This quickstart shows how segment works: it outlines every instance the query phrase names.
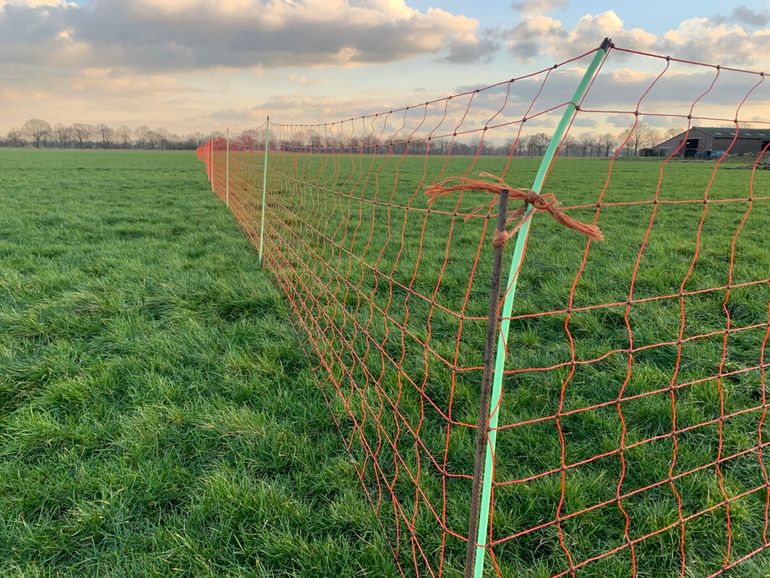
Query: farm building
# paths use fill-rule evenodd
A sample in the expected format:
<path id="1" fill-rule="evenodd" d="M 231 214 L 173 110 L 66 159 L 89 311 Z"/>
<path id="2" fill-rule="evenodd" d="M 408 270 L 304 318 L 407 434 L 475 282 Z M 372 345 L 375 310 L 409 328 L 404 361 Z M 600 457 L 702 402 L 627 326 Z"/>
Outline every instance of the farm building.
<path id="1" fill-rule="evenodd" d="M 653 147 L 653 156 L 668 155 L 684 141 L 686 142 L 678 154 L 690 158 L 709 158 L 720 155 L 729 149 L 731 154 L 756 153 L 764 149 L 770 142 L 770 128 L 757 129 L 747 128 L 739 130 L 737 139 L 732 147 L 730 146 L 735 136 L 736 128 L 704 127 L 693 127 L 687 132 L 683 132 Z"/>

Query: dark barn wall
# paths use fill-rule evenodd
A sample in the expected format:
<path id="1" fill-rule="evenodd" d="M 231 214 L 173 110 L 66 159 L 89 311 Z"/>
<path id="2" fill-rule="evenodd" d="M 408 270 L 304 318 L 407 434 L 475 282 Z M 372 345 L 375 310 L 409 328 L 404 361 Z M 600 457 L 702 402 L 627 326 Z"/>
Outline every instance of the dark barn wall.
<path id="1" fill-rule="evenodd" d="M 690 137 L 699 139 L 697 150 L 699 154 L 709 150 L 713 150 L 714 137 L 703 133 L 698 132 Z"/>
<path id="2" fill-rule="evenodd" d="M 730 150 L 730 145 L 732 142 L 732 138 L 718 138 L 714 139 L 713 150 L 721 150 L 726 151 L 729 149 L 730 154 L 735 154 L 752 153 L 761 151 L 762 139 L 741 139 L 740 136 Z"/>
<path id="3" fill-rule="evenodd" d="M 688 135 L 688 139 L 698 139 L 697 155 L 701 156 L 707 151 L 725 151 L 730 150 L 730 154 L 735 154 L 756 153 L 761 151 L 762 147 L 763 139 L 757 138 L 741 138 L 740 135 L 731 149 L 732 137 L 715 137 L 696 128 L 692 128 Z M 684 138 L 684 132 L 660 143 L 653 147 L 654 152 L 665 148 L 665 154 L 670 154 L 674 149 L 678 147 Z M 681 156 L 684 155 L 684 145 L 678 154 Z"/>
<path id="4" fill-rule="evenodd" d="M 669 152 L 679 146 L 682 140 L 682 135 L 678 135 L 654 146 L 653 150 L 669 149 Z"/>
<path id="5" fill-rule="evenodd" d="M 698 147 L 697 152 L 700 154 L 707 150 L 711 150 L 711 146 L 713 142 L 713 137 L 700 131 L 696 128 L 692 128 L 687 135 L 687 139 L 698 139 Z M 667 149 L 665 154 L 670 154 L 673 150 L 677 148 L 684 139 L 685 133 L 683 132 L 675 136 L 654 146 L 653 150 L 658 151 L 662 149 Z M 677 155 L 684 155 L 684 144 Z"/>

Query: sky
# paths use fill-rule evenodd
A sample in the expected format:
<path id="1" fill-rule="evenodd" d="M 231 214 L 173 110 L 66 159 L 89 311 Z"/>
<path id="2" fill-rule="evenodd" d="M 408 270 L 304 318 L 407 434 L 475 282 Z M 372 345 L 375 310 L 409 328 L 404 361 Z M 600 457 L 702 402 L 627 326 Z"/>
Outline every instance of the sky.
<path id="1" fill-rule="evenodd" d="M 722 65 L 770 71 L 770 3 L 764 0 L 738 2 L 657 0 L 602 2 L 591 0 L 105 0 L 0 0 L 0 134 L 20 125 L 28 118 L 42 118 L 53 124 L 85 123 L 163 128 L 179 133 L 243 130 L 261 124 L 267 115 L 281 123 L 320 123 L 382 111 L 521 76 L 595 48 L 608 35 L 619 46 Z M 666 62 L 617 54 L 608 59 L 594 103 L 598 109 L 629 111 Z M 682 112 L 712 80 L 713 69 L 673 66 L 650 96 L 660 110 Z M 734 118 L 737 103 L 757 76 L 723 74 L 718 85 L 699 106 L 720 117 Z M 549 79 L 553 102 L 566 99 L 587 64 L 583 59 Z M 741 112 L 741 117 L 756 121 L 770 118 L 770 90 L 761 85 Z M 600 120 L 586 119 L 585 129 L 622 129 L 629 116 L 607 112 Z M 529 102 L 524 94 L 536 84 L 524 82 L 506 107 Z M 496 110 L 497 92 L 477 101 L 479 110 Z M 676 124 L 673 119 L 648 117 L 660 128 Z M 504 111 L 513 118 L 521 111 Z"/>

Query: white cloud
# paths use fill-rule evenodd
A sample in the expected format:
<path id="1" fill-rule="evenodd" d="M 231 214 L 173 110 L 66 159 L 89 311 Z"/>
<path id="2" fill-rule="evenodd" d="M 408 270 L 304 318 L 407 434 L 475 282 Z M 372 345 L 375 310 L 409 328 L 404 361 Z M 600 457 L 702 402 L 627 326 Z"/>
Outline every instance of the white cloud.
<path id="1" fill-rule="evenodd" d="M 770 13 L 766 10 L 761 11 L 753 9 L 744 5 L 739 5 L 734 8 L 728 16 L 719 15 L 712 18 L 712 21 L 716 23 L 737 23 L 749 28 L 755 28 L 767 26 L 770 22 Z"/>
<path id="2" fill-rule="evenodd" d="M 642 50 L 653 48 L 658 39 L 656 35 L 639 28 L 627 29 L 618 15 L 612 9 L 596 15 L 588 14 L 581 17 L 571 29 L 566 29 L 560 20 L 539 14 L 526 17 L 514 28 L 508 31 L 508 48 L 516 56 L 525 61 L 533 58 L 544 52 L 560 57 L 574 56 L 578 52 L 597 47 L 605 37 L 611 37 L 615 42 Z"/>
<path id="3" fill-rule="evenodd" d="M 180 119 L 192 114 L 201 116 L 229 101 L 242 105 L 253 100 L 238 92 L 246 85 L 263 87 L 278 77 L 300 85 L 317 84 L 317 75 L 305 69 L 313 67 L 352 67 L 372 63 L 392 63 L 422 55 L 455 63 L 485 60 L 499 45 L 479 37 L 477 20 L 437 8 L 413 8 L 409 0 L 111 0 L 92 0 L 76 3 L 71 0 L 0 0 L 0 85 L 6 106 L 3 129 L 23 121 L 26 116 L 44 115 L 66 122 L 78 119 L 82 110 L 104 122 L 129 122 L 136 118 Z M 48 99 L 43 112 L 33 103 L 56 93 L 56 103 Z M 286 71 L 270 72 L 277 68 L 290 68 Z"/>
<path id="4" fill-rule="evenodd" d="M 723 64 L 737 64 L 746 65 L 767 61 L 767 51 L 770 46 L 770 31 L 762 30 L 753 32 L 748 31 L 738 24 L 715 23 L 708 18 L 691 18 L 682 22 L 676 29 L 666 32 L 659 40 L 659 49 L 680 57 L 704 60 L 716 60 Z"/>
<path id="5" fill-rule="evenodd" d="M 559 20 L 543 15 L 535 15 L 526 18 L 507 34 L 508 38 L 507 47 L 520 60 L 527 61 L 537 56 L 542 52 L 544 44 L 548 45 L 548 50 L 552 53 L 559 43 L 565 40 L 567 34 Z"/>
<path id="6" fill-rule="evenodd" d="M 32 90 L 9 88 L 0 89 L 0 98 L 5 104 L 12 103 L 17 103 L 40 102 L 50 99 L 53 95 L 47 91 L 37 90 Z"/>
<path id="7" fill-rule="evenodd" d="M 483 62 L 489 62 L 500 47 L 500 43 L 497 39 L 483 38 L 479 40 L 454 41 L 450 43 L 448 53 L 442 60 L 448 62 L 464 64 L 468 63 Z"/>
<path id="8" fill-rule="evenodd" d="M 0 10 L 6 6 L 29 8 L 64 6 L 69 5 L 74 6 L 74 3 L 63 0 L 0 0 Z"/>
<path id="9" fill-rule="evenodd" d="M 132 98 L 150 94 L 154 96 L 167 94 L 171 95 L 188 88 L 182 88 L 176 80 L 165 75 L 138 75 L 117 73 L 110 68 L 87 68 L 74 75 L 71 85 L 74 90 L 103 98 Z"/>
<path id="10" fill-rule="evenodd" d="M 81 6 L 66 0 L 0 0 L 0 96 L 7 105 L 6 122 L 18 124 L 26 116 L 49 114 L 49 120 L 73 121 L 72 111 L 99 115 L 99 122 L 163 123 L 172 117 L 182 122 L 258 122 L 271 110 L 284 119 L 349 118 L 406 102 L 415 95 L 397 81 L 364 88 L 345 86 L 345 97 L 336 96 L 331 81 L 325 81 L 315 97 L 310 90 L 326 73 L 306 68 L 394 62 L 420 55 L 454 63 L 485 62 L 504 43 L 519 60 L 539 62 L 518 70 L 497 68 L 493 76 L 525 72 L 594 48 L 608 35 L 619 46 L 750 68 L 762 68 L 770 62 L 770 31 L 753 24 L 763 13 L 734 9 L 731 16 L 687 19 L 657 34 L 627 25 L 613 10 L 585 15 L 569 25 L 547 12 L 566 6 L 565 0 L 534 0 L 514 3 L 520 22 L 513 28 L 485 35 L 476 20 L 435 8 L 415 9 L 405 0 L 107 0 L 92 0 Z M 632 56 L 613 53 L 590 95 L 595 106 L 629 111 L 656 76 L 660 61 L 640 67 Z M 673 67 L 645 99 L 642 110 L 687 113 L 687 106 L 712 82 L 713 70 Z M 539 88 L 540 76 L 476 96 L 469 119 L 478 124 L 495 114 L 507 97 L 507 104 L 495 123 L 519 120 Z M 536 106 L 540 110 L 563 103 L 571 94 L 587 62 L 581 62 L 571 70 L 554 72 Z M 719 116 L 729 117 L 747 88 L 723 73 L 719 83 L 695 112 L 714 106 Z M 764 116 L 770 95 L 757 93 L 741 114 Z M 599 120 L 599 126 L 626 125 L 633 117 L 624 114 L 611 121 Z M 582 115 L 575 125 L 593 129 L 595 121 Z M 527 129 L 552 122 L 544 116 L 527 123 Z M 442 96 L 442 87 L 429 85 L 427 97 Z M 46 113 L 30 112 L 37 102 L 44 102 Z M 462 99 L 456 99 L 457 117 L 464 115 Z M 382 68 L 382 74 L 398 75 L 397 67 Z M 299 94 L 283 94 L 290 82 Z M 280 79 L 278 95 L 269 85 Z"/>
<path id="11" fill-rule="evenodd" d="M 319 81 L 311 79 L 304 75 L 290 74 L 285 78 L 290 82 L 301 85 L 311 85 L 318 84 Z"/>
<path id="12" fill-rule="evenodd" d="M 559 58 L 568 58 L 578 52 L 596 47 L 604 37 L 609 37 L 619 46 L 702 61 L 746 66 L 770 64 L 770 29 L 751 30 L 738 23 L 728 23 L 722 18 L 714 19 L 696 17 L 684 20 L 675 27 L 659 35 L 637 27 L 628 27 L 612 9 L 598 14 L 587 14 L 580 18 L 573 27 L 567 28 L 560 20 L 539 14 L 527 16 L 515 27 L 507 31 L 507 46 L 511 53 L 524 62 L 541 55 L 548 55 Z"/>
<path id="13" fill-rule="evenodd" d="M 631 46 L 639 50 L 645 50 L 653 47 L 656 40 L 656 35 L 645 31 L 640 28 L 633 28 L 627 29 L 618 15 L 614 11 L 610 10 L 596 15 L 587 14 L 581 17 L 573 28 L 568 32 L 567 41 L 575 48 L 586 46 L 598 45 L 604 37 L 611 37 L 616 43 Z"/>
<path id="14" fill-rule="evenodd" d="M 530 14 L 539 14 L 557 9 L 564 8 L 568 5 L 568 0 L 525 0 L 523 1 L 517 1 L 513 2 L 512 7 L 515 10 Z"/>
<path id="15" fill-rule="evenodd" d="M 411 7 L 403 0 L 198 0 L 93 0 L 83 7 L 61 0 L 0 0 L 0 61 L 7 64 L 30 63 L 67 65 L 67 57 L 78 58 L 78 66 L 119 66 L 138 69 L 175 70 L 226 66 L 234 68 L 261 67 L 341 66 L 396 61 L 422 54 L 448 53 L 448 59 L 461 62 L 481 59 L 497 46 L 477 39 L 478 21 L 437 8 L 421 11 Z M 71 54 L 61 54 L 65 47 Z"/>

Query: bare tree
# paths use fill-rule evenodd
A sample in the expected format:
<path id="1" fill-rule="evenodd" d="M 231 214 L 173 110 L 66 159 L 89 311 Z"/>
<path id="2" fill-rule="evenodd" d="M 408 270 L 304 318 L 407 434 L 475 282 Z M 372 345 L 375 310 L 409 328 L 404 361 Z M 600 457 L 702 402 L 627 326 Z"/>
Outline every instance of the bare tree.
<path id="1" fill-rule="evenodd" d="M 363 154 L 371 154 L 375 152 L 380 143 L 379 137 L 374 134 L 368 134 L 361 138 L 360 142 Z M 444 144 L 446 147 L 446 141 L 442 141 Z"/>
<path id="2" fill-rule="evenodd" d="M 661 134 L 659 129 L 653 128 L 650 127 L 647 131 L 642 142 L 643 147 L 647 148 L 651 148 L 660 143 L 662 140 Z"/>
<path id="3" fill-rule="evenodd" d="M 574 156 L 575 152 L 578 147 L 578 142 L 576 138 L 568 134 L 563 140 L 561 144 L 561 149 L 565 156 Z"/>
<path id="4" fill-rule="evenodd" d="M 46 121 L 41 119 L 29 119 L 24 124 L 21 129 L 22 134 L 30 139 L 32 143 L 36 148 L 40 148 L 51 135 L 52 131 L 50 124 Z"/>
<path id="5" fill-rule="evenodd" d="M 199 146 L 205 138 L 203 134 L 199 132 L 194 132 L 183 136 L 185 137 L 180 137 L 180 143 L 181 148 L 188 149 L 194 149 Z"/>
<path id="6" fill-rule="evenodd" d="M 517 140 L 513 138 L 508 138 L 505 142 L 503 146 L 505 150 L 505 154 L 509 154 L 514 155 L 520 154 L 519 149 L 520 144 Z M 431 145 L 431 149 L 433 148 Z"/>
<path id="7" fill-rule="evenodd" d="M 8 146 L 15 147 L 21 147 L 26 144 L 23 133 L 18 129 L 11 129 L 8 133 L 6 138 L 6 142 Z"/>
<path id="8" fill-rule="evenodd" d="M 64 148 L 70 146 L 72 141 L 73 135 L 72 127 L 61 124 L 57 124 L 53 130 L 53 134 L 59 147 Z"/>
<path id="9" fill-rule="evenodd" d="M 85 144 L 87 143 L 93 132 L 93 127 L 87 124 L 81 123 L 76 123 L 72 125 L 73 135 L 77 143 L 79 148 L 84 148 Z"/>
<path id="10" fill-rule="evenodd" d="M 597 137 L 597 146 L 601 152 L 602 150 L 605 157 L 610 156 L 611 151 L 615 148 L 616 144 L 616 140 L 614 136 L 610 133 L 606 133 L 602 135 Z"/>
<path id="11" fill-rule="evenodd" d="M 200 146 L 200 144 L 205 140 L 205 136 L 202 132 L 197 131 L 191 134 L 187 137 L 191 140 L 190 141 L 194 143 L 195 147 Z"/>
<path id="12" fill-rule="evenodd" d="M 163 136 L 157 130 L 147 129 L 146 133 L 144 133 L 145 148 L 155 150 L 161 148 L 163 140 Z M 140 127 L 140 129 L 145 127 Z"/>
<path id="13" fill-rule="evenodd" d="M 324 146 L 324 142 L 320 134 L 314 131 L 310 135 L 308 142 L 309 146 L 311 147 L 313 151 L 320 151 Z"/>
<path id="14" fill-rule="evenodd" d="M 542 156 L 550 141 L 550 137 L 545 133 L 541 132 L 530 136 L 527 142 L 528 153 L 533 156 Z"/>
<path id="15" fill-rule="evenodd" d="M 335 151 L 341 149 L 344 145 L 344 141 L 342 137 L 338 135 L 331 135 L 326 138 L 326 146 L 330 148 Z M 407 150 L 408 146 L 405 141 L 401 143 L 401 150 Z"/>
<path id="16" fill-rule="evenodd" d="M 150 145 L 150 136 L 151 130 L 146 126 L 139 126 L 134 132 L 135 139 L 137 144 L 140 148 L 145 149 Z"/>
<path id="17" fill-rule="evenodd" d="M 664 131 L 663 136 L 663 140 L 668 140 L 686 131 L 682 128 L 670 127 Z"/>
<path id="18" fill-rule="evenodd" d="M 252 150 L 258 141 L 258 132 L 253 129 L 242 132 L 240 136 L 240 142 L 241 146 L 245 149 Z"/>
<path id="19" fill-rule="evenodd" d="M 589 134 L 585 134 L 580 137 L 579 144 L 582 156 L 584 157 L 593 155 L 592 154 L 593 149 L 596 145 L 596 141 L 593 135 Z"/>
<path id="20" fill-rule="evenodd" d="M 105 124 L 101 124 L 96 127 L 96 131 L 97 135 L 101 138 L 101 144 L 103 148 L 110 148 L 114 134 L 114 130 Z"/>
<path id="21" fill-rule="evenodd" d="M 638 155 L 639 149 L 653 146 L 658 137 L 658 132 L 645 122 L 641 121 L 619 134 L 619 140 L 624 141 L 628 138 L 626 145 L 626 150 L 632 149 L 634 157 Z"/>
<path id="22" fill-rule="evenodd" d="M 162 128 L 153 132 L 157 135 L 157 148 L 162 150 L 166 150 L 172 141 L 172 137 L 168 130 Z"/>
<path id="23" fill-rule="evenodd" d="M 132 133 L 130 128 L 122 124 L 115 132 L 115 136 L 117 140 L 122 148 L 127 148 L 130 146 Z"/>

